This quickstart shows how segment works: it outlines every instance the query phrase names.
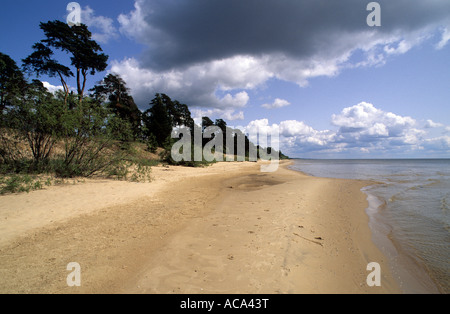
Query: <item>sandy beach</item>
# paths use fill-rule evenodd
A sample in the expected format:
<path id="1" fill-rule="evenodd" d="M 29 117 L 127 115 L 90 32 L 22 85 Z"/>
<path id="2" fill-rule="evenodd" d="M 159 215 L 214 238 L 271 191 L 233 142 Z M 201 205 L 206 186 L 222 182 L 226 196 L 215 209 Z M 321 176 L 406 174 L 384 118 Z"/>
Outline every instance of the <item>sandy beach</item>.
<path id="1" fill-rule="evenodd" d="M 90 180 L 72 185 L 55 186 L 25 194 L 0 196 L 0 293 L 128 293 L 249 294 L 358 293 L 402 293 L 389 270 L 388 260 L 374 244 L 365 211 L 368 206 L 366 196 L 361 190 L 368 182 L 310 177 L 288 169 L 289 162 L 284 162 L 276 173 L 260 173 L 260 163 L 218 163 L 206 168 L 156 167 L 152 169 L 152 183 L 140 183 L 100 180 Z M 381 287 L 370 287 L 366 284 L 367 264 L 377 262 L 381 267 Z M 66 268 L 71 261 L 81 264 L 81 287 L 68 287 L 66 280 L 69 273 Z"/>

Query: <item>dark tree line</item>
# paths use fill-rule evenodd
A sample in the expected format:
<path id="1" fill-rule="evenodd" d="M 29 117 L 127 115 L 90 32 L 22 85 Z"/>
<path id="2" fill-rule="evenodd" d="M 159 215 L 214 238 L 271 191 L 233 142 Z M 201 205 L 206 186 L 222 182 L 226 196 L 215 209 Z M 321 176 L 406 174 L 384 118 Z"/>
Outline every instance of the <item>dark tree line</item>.
<path id="1" fill-rule="evenodd" d="M 52 171 L 64 177 L 93 175 L 119 162 L 130 143 L 137 142 L 146 143 L 149 150 L 155 152 L 160 147 L 169 152 L 176 139 L 171 138 L 173 128 L 186 127 L 192 130 L 199 127 L 203 131 L 210 126 L 218 126 L 225 135 L 227 131 L 234 136 L 234 152 L 237 151 L 238 137 L 242 135 L 239 130 L 228 129 L 226 121 L 219 119 L 214 122 L 207 117 L 203 117 L 201 126 L 195 125 L 188 106 L 177 101 L 164 94 L 156 94 L 149 104 L 149 108 L 143 112 L 138 108 L 124 80 L 116 74 L 109 74 L 87 92 L 86 88 L 89 75 L 104 71 L 107 67 L 108 56 L 103 53 L 101 47 L 92 39 L 92 35 L 85 25 L 71 26 L 59 21 L 39 24 L 45 38 L 32 46 L 33 52 L 26 58 L 22 60 L 22 68 L 7 55 L 0 52 L 0 163 L 3 171 Z M 37 78 L 43 75 L 59 78 L 63 89 L 51 94 L 38 79 L 27 80 L 26 75 Z M 53 57 L 57 51 L 66 53 L 70 58 L 70 64 L 63 64 Z M 245 135 L 245 155 L 249 157 L 249 150 L 255 147 Z M 54 149 L 57 143 L 63 143 L 64 152 L 55 153 Z M 69 79 L 76 79 L 76 91 L 70 89 Z M 27 144 L 28 149 L 31 153 L 31 158 L 26 156 L 23 142 Z M 163 158 L 169 162 L 173 161 L 167 153 Z M 209 139 L 203 139 L 202 146 L 206 145 Z M 222 147 L 226 147 L 225 137 Z"/>

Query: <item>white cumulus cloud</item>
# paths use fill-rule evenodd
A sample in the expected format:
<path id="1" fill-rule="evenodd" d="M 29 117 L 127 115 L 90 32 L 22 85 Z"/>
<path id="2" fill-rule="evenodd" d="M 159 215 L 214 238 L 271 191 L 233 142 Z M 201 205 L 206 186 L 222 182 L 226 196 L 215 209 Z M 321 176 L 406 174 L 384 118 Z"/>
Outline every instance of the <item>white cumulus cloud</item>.
<path id="1" fill-rule="evenodd" d="M 450 40 L 450 28 L 448 27 L 447 27 L 443 29 L 441 41 L 436 45 L 436 48 L 439 49 L 439 50 L 444 48 Z"/>
<path id="2" fill-rule="evenodd" d="M 44 87 L 51 93 L 53 94 L 60 90 L 61 91 L 65 90 L 64 89 L 63 86 L 57 86 L 53 85 L 48 82 L 44 81 L 45 82 L 42 82 Z"/>
<path id="3" fill-rule="evenodd" d="M 446 13 L 450 8 L 449 3 L 435 1 L 431 3 L 415 0 L 380 1 L 383 9 L 383 28 L 369 29 L 354 10 L 361 10 L 363 18 L 366 13 L 366 4 L 350 0 L 332 1 L 325 6 L 318 1 L 301 0 L 276 2 L 267 0 L 235 1 L 231 3 L 224 0 L 183 2 L 177 1 L 136 0 L 133 11 L 119 16 L 120 33 L 144 45 L 147 49 L 139 59 L 128 59 L 113 62 L 113 70 L 125 78 L 130 78 L 127 82 L 138 102 L 143 107 L 156 92 L 165 92 L 181 101 L 200 107 L 220 108 L 227 111 L 229 106 L 240 108 L 246 107 L 246 97 L 239 97 L 238 93 L 263 86 L 271 79 L 293 82 L 302 87 L 307 86 L 312 78 L 324 76 L 331 77 L 338 75 L 343 69 L 381 65 L 387 61 L 388 57 L 405 53 L 432 37 L 436 30 L 448 24 Z M 447 42 L 449 33 L 446 29 L 438 46 L 443 47 Z M 380 135 L 386 133 L 379 126 L 371 132 Z M 286 105 L 281 103 L 265 104 L 266 108 Z M 356 54 L 363 56 L 356 62 L 352 62 L 352 57 Z"/>
<path id="4" fill-rule="evenodd" d="M 277 98 L 273 103 L 269 104 L 263 104 L 262 107 L 268 109 L 276 109 L 284 107 L 291 105 L 288 101 L 283 99 Z"/>
<path id="5" fill-rule="evenodd" d="M 385 112 L 377 108 L 372 104 L 364 102 L 352 107 L 345 108 L 340 114 L 332 116 L 332 123 L 340 128 L 340 133 L 350 133 L 357 132 L 362 135 L 385 136 L 400 136 L 404 131 L 412 128 L 417 123 L 413 118 L 409 117 L 400 116 L 390 112 Z"/>
<path id="6" fill-rule="evenodd" d="M 119 74 L 128 84 L 136 101 L 141 107 L 147 105 L 156 93 L 164 93 L 175 99 L 182 101 L 194 107 L 201 107 L 221 109 L 227 111 L 238 108 L 245 108 L 250 98 L 246 91 L 237 91 L 240 86 L 251 88 L 257 85 L 261 80 L 261 74 L 252 65 L 251 59 L 237 57 L 230 60 L 213 61 L 207 64 L 194 65 L 186 69 L 160 72 L 140 67 L 139 62 L 133 58 L 126 59 L 120 62 L 112 61 L 111 72 Z"/>
<path id="7" fill-rule="evenodd" d="M 244 120 L 245 116 L 243 111 L 237 111 L 233 109 L 209 109 L 195 108 L 190 110 L 195 123 L 198 125 L 201 125 L 203 116 L 204 117 L 219 117 L 224 120 L 230 122 L 228 121 Z"/>
<path id="8" fill-rule="evenodd" d="M 424 148 L 440 153 L 448 151 L 450 136 L 433 137 L 427 132 L 425 127 L 419 125 L 416 120 L 411 117 L 398 115 L 394 113 L 382 110 L 367 102 L 363 102 L 354 106 L 345 108 L 338 114 L 332 115 L 331 122 L 337 128 L 333 130 L 317 130 L 303 121 L 291 120 L 282 121 L 277 124 L 270 124 L 268 119 L 253 120 L 244 130 L 250 130 L 263 129 L 269 131 L 278 130 L 280 138 L 280 149 L 296 157 L 318 156 L 330 154 L 336 156 L 335 154 L 342 154 L 347 157 L 364 156 L 371 153 L 384 157 L 389 156 L 406 156 L 403 154 L 423 152 Z"/>
<path id="9" fill-rule="evenodd" d="M 100 16 L 96 16 L 94 10 L 88 6 L 87 6 L 82 9 L 81 14 L 81 19 L 82 23 L 87 25 L 92 32 L 92 38 L 96 41 L 103 44 L 107 43 L 110 40 L 118 37 L 119 33 L 117 28 L 114 25 L 114 20 L 108 17 Z"/>
<path id="10" fill-rule="evenodd" d="M 437 123 L 431 120 L 427 120 L 426 123 L 425 128 L 436 128 L 443 127 L 444 125 L 440 123 Z"/>

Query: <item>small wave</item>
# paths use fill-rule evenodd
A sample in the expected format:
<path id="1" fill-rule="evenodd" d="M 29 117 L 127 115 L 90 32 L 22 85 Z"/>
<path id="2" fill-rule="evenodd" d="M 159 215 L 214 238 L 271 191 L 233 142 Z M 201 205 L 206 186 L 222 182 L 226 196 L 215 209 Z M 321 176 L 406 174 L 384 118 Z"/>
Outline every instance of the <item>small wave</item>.
<path id="1" fill-rule="evenodd" d="M 442 209 L 443 213 L 447 213 L 448 209 L 449 211 L 450 206 L 448 198 L 449 198 L 450 194 L 448 194 L 442 198 L 441 201 L 441 211 Z"/>
<path id="2" fill-rule="evenodd" d="M 424 182 L 420 184 L 411 187 L 407 190 L 417 191 L 415 190 L 423 189 L 427 187 L 432 187 L 442 182 L 439 180 L 433 179 L 429 179 Z"/>
<path id="3" fill-rule="evenodd" d="M 445 230 L 450 233 L 450 225 L 446 224 L 445 223 L 444 228 Z"/>
<path id="4" fill-rule="evenodd" d="M 442 183 L 441 180 L 435 179 L 428 179 L 427 182 L 430 182 L 426 185 L 424 186 L 426 187 L 431 187 Z"/>
<path id="5" fill-rule="evenodd" d="M 405 199 L 404 197 L 405 193 L 409 190 L 411 190 L 412 189 L 408 189 L 397 193 L 393 195 L 389 198 L 389 203 L 393 203 L 399 201 L 401 201 Z"/>
<path id="6" fill-rule="evenodd" d="M 366 187 L 361 190 L 367 195 L 367 200 L 369 204 L 367 211 L 371 213 L 374 213 L 385 210 L 387 208 L 387 204 L 386 200 L 370 192 L 370 187 Z"/>

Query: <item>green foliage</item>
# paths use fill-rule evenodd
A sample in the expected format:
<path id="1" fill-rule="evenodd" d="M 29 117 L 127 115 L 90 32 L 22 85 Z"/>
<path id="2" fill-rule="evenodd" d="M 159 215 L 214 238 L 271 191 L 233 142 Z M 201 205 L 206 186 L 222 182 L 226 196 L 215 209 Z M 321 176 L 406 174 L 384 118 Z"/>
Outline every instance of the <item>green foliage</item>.
<path id="1" fill-rule="evenodd" d="M 187 105 L 182 104 L 177 101 L 172 101 L 170 97 L 164 94 L 157 94 L 150 104 L 151 108 L 144 112 L 142 119 L 143 119 L 143 130 L 144 136 L 148 139 L 153 134 L 155 138 L 149 140 L 153 141 L 155 140 L 159 147 L 164 147 L 168 138 L 170 138 L 173 128 L 181 126 L 187 127 L 193 129 L 194 123 Z"/>
<path id="2" fill-rule="evenodd" d="M 43 184 L 40 179 L 34 176 L 27 175 L 19 175 L 15 174 L 8 177 L 0 177 L 0 195 L 12 193 L 22 193 L 24 192 L 29 193 L 30 191 L 39 190 L 43 188 Z"/>
<path id="3" fill-rule="evenodd" d="M 70 178 L 100 175 L 139 182 L 150 180 L 151 168 L 159 163 L 144 153 L 136 151 L 134 144 L 138 141 L 151 153 L 156 153 L 158 148 L 162 147 L 161 160 L 167 164 L 192 167 L 203 167 L 211 164 L 204 159 L 198 162 L 192 161 L 175 162 L 170 153 L 176 140 L 171 138 L 173 127 L 187 127 L 193 135 L 195 129 L 204 132 L 207 127 L 216 126 L 225 134 L 234 134 L 234 152 L 225 152 L 236 155 L 238 146 L 244 142 L 245 148 L 239 156 L 248 160 L 252 153 L 263 154 L 264 150 L 259 150 L 240 130 L 231 130 L 223 119 L 219 119 L 214 122 L 208 117 L 203 117 L 201 126 L 196 126 L 187 105 L 181 103 L 164 94 L 156 94 L 148 110 L 142 113 L 134 101 L 124 80 L 119 75 L 109 74 L 92 89 L 90 97 L 84 95 L 88 76 L 106 70 L 108 57 L 94 40 L 86 25 L 71 26 L 59 21 L 51 21 L 39 24 L 46 38 L 32 46 L 33 52 L 23 60 L 22 70 L 31 75 L 55 77 L 60 79 L 63 89 L 53 94 L 48 92 L 40 81 L 27 82 L 17 64 L 7 55 L 0 53 L 0 174 L 0 193 L 28 192 Z M 67 53 L 71 64 L 63 64 L 54 58 L 56 51 Z M 76 93 L 70 91 L 67 81 L 74 76 L 76 80 Z M 35 176 L 45 173 L 58 178 L 54 181 L 48 179 L 43 181 Z M 218 150 L 227 146 L 225 135 L 222 142 L 215 143 Z M 194 139 L 192 139 L 190 159 L 194 160 Z M 200 150 L 212 139 L 202 139 Z M 280 158 L 288 158 L 280 152 Z"/>
<path id="4" fill-rule="evenodd" d="M 113 178 L 120 180 L 129 180 L 132 182 L 151 182 L 151 167 L 156 166 L 160 163 L 159 162 L 142 159 L 131 158 L 130 160 L 122 160 L 115 165 L 115 166 L 108 169 L 107 172 L 108 177 Z"/>
<path id="5" fill-rule="evenodd" d="M 282 153 L 280 149 L 279 154 L 280 161 L 281 160 L 289 160 L 290 158 L 290 157 Z"/>
<path id="6" fill-rule="evenodd" d="M 209 162 L 204 159 L 204 157 L 203 156 L 202 161 L 195 161 L 194 154 L 195 148 L 194 143 L 192 143 L 191 148 L 191 156 L 190 161 L 188 160 L 176 161 L 172 158 L 172 154 L 171 153 L 172 147 L 176 141 L 176 139 L 174 139 L 168 138 L 165 143 L 164 146 L 164 151 L 161 152 L 160 156 L 162 161 L 170 165 L 176 166 L 193 167 L 206 167 L 216 162 Z M 201 149 L 201 147 L 197 148 Z"/>
<path id="7" fill-rule="evenodd" d="M 131 97 L 124 81 L 116 75 L 108 75 L 94 90 L 93 98 L 84 97 L 87 76 L 106 69 L 108 58 L 97 43 L 91 39 L 92 35 L 85 25 L 70 27 L 66 24 L 58 21 L 40 23 L 46 38 L 34 45 L 32 54 L 23 60 L 23 70 L 29 74 L 39 76 L 44 75 L 60 78 L 64 90 L 51 95 L 37 79 L 27 84 L 21 71 L 10 57 L 0 53 L 0 174 L 0 193 L 27 191 L 41 188 L 52 184 L 52 180 L 30 180 L 29 174 L 47 173 L 61 178 L 86 177 L 97 175 L 111 175 L 121 178 L 129 176 L 132 181 L 150 180 L 150 168 L 158 163 L 132 154 L 132 142 L 142 139 L 141 113 Z M 69 55 L 73 72 L 69 67 L 58 62 L 54 57 L 56 49 Z M 71 93 L 66 80 L 71 77 L 76 77 L 77 87 L 77 94 Z M 156 152 L 157 145 L 154 134 L 149 133 L 147 137 L 149 149 Z M 179 108 L 180 114 L 176 117 L 177 121 L 183 121 L 183 111 L 188 111 L 186 106 L 175 104 L 173 108 Z"/>
<path id="8" fill-rule="evenodd" d="M 33 156 L 32 170 L 38 169 L 44 166 L 48 161 L 55 143 L 60 134 L 58 133 L 60 129 L 60 118 L 63 112 L 63 107 L 60 103 L 55 101 L 52 96 L 44 87 L 40 81 L 35 80 L 27 88 L 26 93 L 16 105 L 9 109 L 5 115 L 5 120 L 7 121 L 8 127 L 15 130 L 10 138 L 10 141 L 17 143 L 23 140 L 28 144 Z M 10 159 L 18 161 L 11 149 L 11 142 L 7 144 L 7 136 L 2 136 L 3 147 L 8 151 L 6 160 Z"/>
<path id="9" fill-rule="evenodd" d="M 44 31 L 46 38 L 41 41 L 45 45 L 67 53 L 71 55 L 71 65 L 76 68 L 77 84 L 78 94 L 80 105 L 83 99 L 87 76 L 88 74 L 93 75 L 97 72 L 101 72 L 106 69 L 108 57 L 105 54 L 101 53 L 102 49 L 92 38 L 92 34 L 84 24 L 76 25 L 71 27 L 66 23 L 57 20 L 39 24 L 41 28 Z"/>
<path id="10" fill-rule="evenodd" d="M 58 76 L 64 89 L 64 104 L 67 105 L 67 100 L 69 93 L 69 88 L 66 81 L 66 77 L 73 77 L 74 75 L 72 71 L 67 67 L 59 63 L 56 60 L 52 59 L 53 51 L 48 47 L 41 43 L 37 43 L 32 47 L 34 51 L 32 54 L 23 60 L 23 67 L 24 71 L 30 74 L 35 74 L 38 78 L 42 75 L 47 75 L 50 77 L 54 77 Z"/>
<path id="11" fill-rule="evenodd" d="M 183 126 L 192 129 L 194 126 L 194 121 L 191 116 L 191 113 L 187 105 L 179 103 L 178 101 L 172 101 L 168 96 L 163 94 L 163 99 L 165 99 L 165 103 L 167 107 L 168 113 L 172 121 L 172 127 L 179 127 Z"/>
<path id="12" fill-rule="evenodd" d="M 161 147 L 163 147 L 166 141 L 170 137 L 172 130 L 172 125 L 173 123 L 167 107 L 165 101 L 164 97 L 157 93 L 155 100 L 154 98 L 150 104 L 151 108 L 146 111 L 143 116 L 143 121 L 146 127 L 147 133 L 147 137 L 153 134 L 156 140 L 157 144 Z"/>
<path id="13" fill-rule="evenodd" d="M 147 150 L 152 153 L 156 153 L 156 152 L 158 148 L 158 143 L 154 134 L 150 133 L 148 137 L 147 138 L 146 142 L 147 146 Z"/>
<path id="14" fill-rule="evenodd" d="M 21 139 L 19 132 L 18 131 L 5 128 L 0 128 L 0 165 L 2 165 L 2 173 L 7 172 L 20 172 L 24 168 L 29 168 L 30 166 L 29 162 L 24 162 L 25 158 L 22 152 L 23 151 L 17 148 L 20 147 Z"/>
<path id="15" fill-rule="evenodd" d="M 107 134 L 110 138 L 115 140 L 119 142 L 122 149 L 129 149 L 132 142 L 133 142 L 134 138 L 133 132 L 133 128 L 131 124 L 128 120 L 125 120 L 119 116 L 113 114 L 109 114 L 107 118 L 106 129 Z"/>
<path id="16" fill-rule="evenodd" d="M 146 166 L 138 163 L 135 167 L 136 167 L 134 173 L 132 174 L 131 181 L 134 182 L 150 182 L 151 180 L 151 168 L 150 166 Z"/>
<path id="17" fill-rule="evenodd" d="M 23 90 L 26 86 L 26 82 L 23 74 L 18 67 L 15 61 L 7 55 L 0 52 L 0 114 L 2 114 L 3 110 L 12 105 L 16 98 L 21 95 Z"/>
<path id="18" fill-rule="evenodd" d="M 113 167 L 106 169 L 105 173 L 108 178 L 114 178 L 118 180 L 127 180 L 130 172 L 130 164 L 129 164 L 125 162 L 121 162 L 119 163 L 118 163 Z"/>
<path id="19" fill-rule="evenodd" d="M 0 194 L 13 193 L 18 192 L 21 185 L 21 181 L 20 181 L 19 177 L 15 176 L 7 179 L 2 179 L 1 178 L 2 182 L 0 182 L 2 184 L 2 188 L 0 190 Z"/>
<path id="20" fill-rule="evenodd" d="M 108 131 L 108 120 L 109 110 L 98 105 L 90 99 L 86 99 L 76 110 L 65 111 L 61 118 L 62 122 L 62 131 L 64 134 L 63 140 L 65 149 L 65 154 L 54 169 L 57 175 L 63 177 L 73 177 L 77 176 L 90 177 L 102 171 L 106 168 L 115 164 L 121 158 L 120 151 L 114 150 L 115 143 L 112 135 L 114 131 Z"/>
<path id="21" fill-rule="evenodd" d="M 23 60 L 24 64 L 24 69 L 37 75 L 47 74 L 52 77 L 57 76 L 59 77 L 64 88 L 65 96 L 65 102 L 66 106 L 69 93 L 67 78 L 74 76 L 74 73 L 66 66 L 51 58 L 53 54 L 53 49 L 57 49 L 70 55 L 71 64 L 75 69 L 77 85 L 78 98 L 80 106 L 83 99 L 88 74 L 93 75 L 97 72 L 101 72 L 106 69 L 108 57 L 100 51 L 102 50 L 99 44 L 92 40 L 92 34 L 84 24 L 70 27 L 69 24 L 57 20 L 44 23 L 40 23 L 40 27 L 43 31 L 46 38 L 33 45 L 33 52 L 30 56 Z"/>
<path id="22" fill-rule="evenodd" d="M 208 117 L 202 117 L 202 128 L 203 132 L 206 128 L 213 126 L 214 126 L 214 122 Z"/>
<path id="23" fill-rule="evenodd" d="M 129 90 L 126 86 L 125 81 L 118 75 L 109 74 L 104 79 L 91 89 L 93 98 L 100 104 L 104 102 L 106 106 L 111 109 L 113 114 L 127 124 L 133 137 L 133 141 L 141 137 L 141 113 L 134 101 L 133 97 L 129 94 Z"/>
<path id="24" fill-rule="evenodd" d="M 47 46 L 40 42 L 33 45 L 33 53 L 23 60 L 23 68 L 25 72 L 32 74 L 36 74 L 38 77 L 42 75 L 47 75 L 51 77 L 63 76 L 64 77 L 73 77 L 74 75 L 72 71 L 68 67 L 61 64 L 56 60 L 52 58 L 54 52 Z"/>

